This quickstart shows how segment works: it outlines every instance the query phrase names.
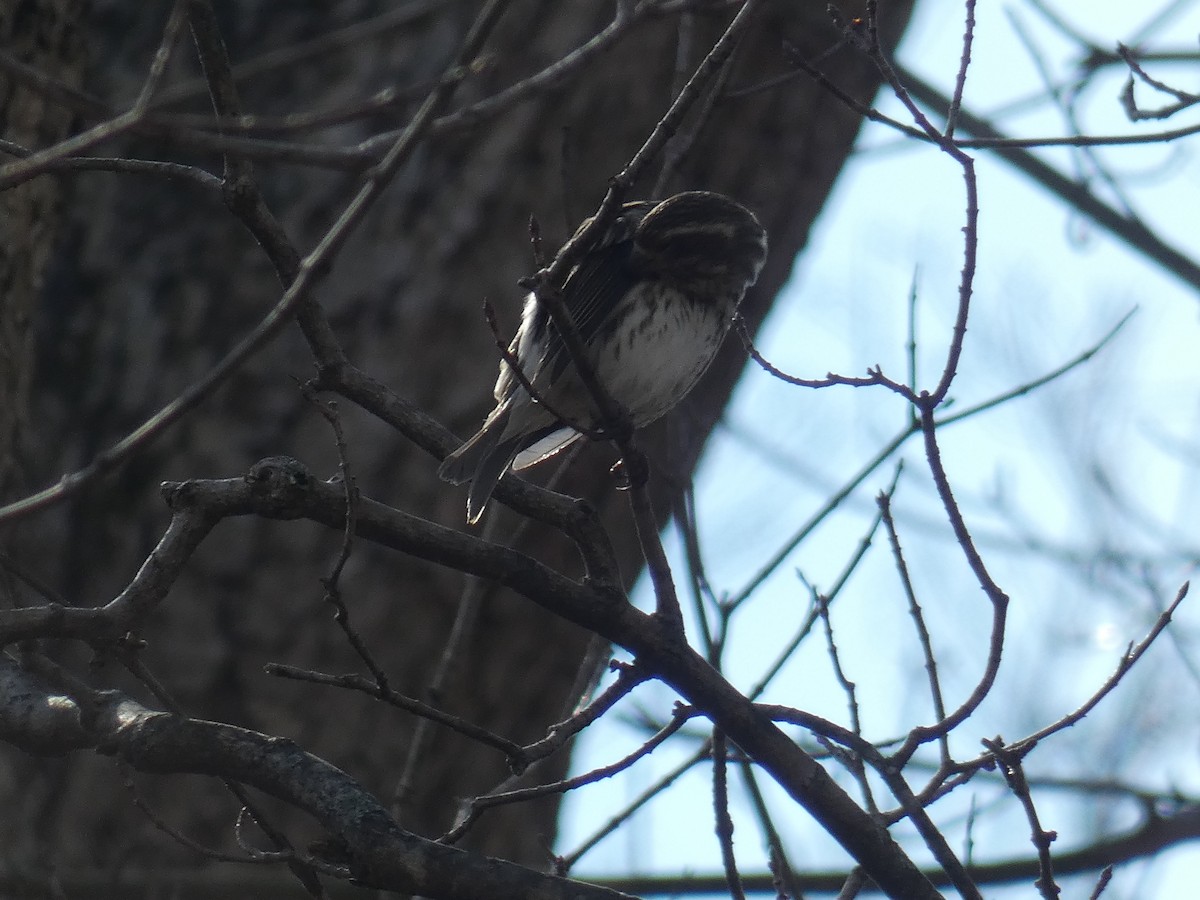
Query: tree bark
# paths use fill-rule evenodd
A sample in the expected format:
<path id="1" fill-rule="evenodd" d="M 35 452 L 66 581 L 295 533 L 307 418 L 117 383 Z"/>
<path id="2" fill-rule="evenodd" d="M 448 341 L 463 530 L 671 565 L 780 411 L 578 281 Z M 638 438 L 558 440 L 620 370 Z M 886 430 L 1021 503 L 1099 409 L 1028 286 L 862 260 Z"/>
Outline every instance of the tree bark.
<path id="1" fill-rule="evenodd" d="M 717 4 L 645 19 L 562 83 L 471 127 L 441 130 L 420 149 L 357 231 L 317 293 L 352 361 L 466 436 L 487 411 L 499 356 L 480 309 L 485 298 L 496 307 L 507 337 L 520 313 L 518 278 L 533 271 L 526 221 L 536 215 L 550 252 L 590 213 L 734 11 Z M 85 172 L 38 179 L 67 191 L 67 221 L 60 233 L 43 206 L 26 213 L 52 270 L 36 295 L 36 357 L 12 359 L 33 376 L 29 435 L 18 455 L 30 489 L 82 465 L 197 378 L 277 300 L 280 289 L 258 246 L 213 196 L 145 176 Z M 419 721 L 362 697 L 266 676 L 262 665 L 275 661 L 331 672 L 363 669 L 321 597 L 342 537 L 310 524 L 227 520 L 207 540 L 144 639 L 144 662 L 187 713 L 290 738 L 359 779 L 388 804 L 399 782 Z M 259 354 L 197 411 L 104 481 L 4 535 L 5 544 L 70 604 L 101 604 L 121 589 L 153 546 L 167 519 L 156 486 L 163 479 L 234 476 L 265 455 L 292 454 L 324 478 L 336 473 L 338 459 L 329 427 L 295 386 L 313 372 L 300 335 L 289 333 Z M 742 309 L 753 329 L 762 322 L 854 141 L 861 119 L 827 92 L 790 69 L 782 41 L 813 59 L 840 40 L 822 7 L 779 1 L 767 4 L 737 49 L 724 88 L 694 136 L 692 116 L 672 148 L 685 150 L 664 190 L 719 189 L 755 210 L 771 235 L 771 257 Z M 518 742 L 536 739 L 568 709 L 589 635 L 502 591 L 484 584 L 436 704 Z M 196 857 L 147 825 L 108 760 L 78 754 L 50 764 L 6 750 L 8 776 L 0 784 L 0 842 L 21 859 L 54 866 L 189 863 Z M 245 110 L 264 115 L 339 108 L 386 86 L 424 85 L 452 59 L 477 4 L 441 4 L 378 36 L 242 80 Z M 358 543 L 340 583 L 351 621 L 398 691 L 424 697 L 471 584 L 464 577 Z M 477 68 L 457 90 L 455 108 L 493 94 L 579 47 L 611 19 L 613 3 L 518 0 L 506 11 Z M 437 461 L 400 439 L 383 424 L 342 403 L 351 472 L 366 495 L 445 524 L 463 525 L 465 493 L 436 479 Z M 490 788 L 508 774 L 499 754 L 435 727 L 400 810 L 404 829 L 434 837 L 451 825 L 459 800 Z M 653 465 L 656 510 L 666 517 L 746 361 L 734 337 L 687 402 L 641 437 Z M 168 9 L 97 3 L 82 24 L 89 47 L 87 89 L 120 107 L 137 95 Z M 244 2 L 217 9 L 235 63 L 388 11 L 389 4 L 342 3 L 329 12 L 317 5 Z M 353 175 L 261 161 L 254 170 L 270 204 L 302 252 L 317 240 L 353 191 Z M 229 848 L 236 805 L 215 782 L 138 778 L 137 791 L 171 823 L 203 843 Z M 492 855 L 547 866 L 557 804 L 547 801 L 488 813 L 463 843 Z M 608 472 L 614 451 L 596 444 L 579 455 L 565 484 L 602 508 L 630 585 L 642 568 L 627 506 Z M 871 61 L 845 46 L 821 62 L 833 82 L 868 104 L 881 82 Z M 65 663 L 153 703 L 154 699 L 112 659 L 64 646 L 52 648 Z M 533 526 L 517 545 L 574 577 L 580 566 L 566 540 Z M 406 121 L 413 104 L 323 132 L 319 140 L 344 146 Z M 178 158 L 220 173 L 219 157 L 134 136 L 116 149 L 142 158 Z M 894 43 L 909 13 L 909 2 L 880 3 L 884 38 Z M 184 39 L 169 73 L 172 87 L 197 76 Z M 276 822 L 303 836 L 307 824 L 285 809 L 275 809 Z M 197 93 L 171 110 L 209 110 L 207 98 Z M 500 510 L 497 538 L 517 529 L 515 514 Z M 552 778 L 568 761 L 561 754 L 541 775 Z M 632 192 L 649 195 L 652 177 Z"/>
<path id="2" fill-rule="evenodd" d="M 62 184 L 44 177 L 0 193 L 0 499 L 11 498 L 20 477 L 17 448 L 27 428 L 33 367 L 33 321 L 53 243 L 61 218 Z M 34 3 L 0 6 L 0 43 L 16 61 L 46 73 L 68 85 L 79 85 L 85 60 L 78 24 L 81 4 L 75 0 L 40 0 Z M 0 74 L 0 137 L 25 147 L 52 143 L 66 136 L 73 116 L 37 90 Z"/>

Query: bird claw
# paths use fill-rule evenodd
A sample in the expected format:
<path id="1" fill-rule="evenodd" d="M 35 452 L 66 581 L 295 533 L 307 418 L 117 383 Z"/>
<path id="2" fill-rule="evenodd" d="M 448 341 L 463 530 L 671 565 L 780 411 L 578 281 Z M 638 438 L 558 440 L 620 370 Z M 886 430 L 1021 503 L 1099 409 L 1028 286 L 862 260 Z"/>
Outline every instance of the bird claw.
<path id="1" fill-rule="evenodd" d="M 611 475 L 616 479 L 615 488 L 619 491 L 626 491 L 633 487 L 626 469 L 623 458 L 614 463 L 610 470 Z"/>
<path id="2" fill-rule="evenodd" d="M 634 450 L 625 457 L 617 461 L 612 467 L 610 471 L 617 480 L 616 489 L 622 491 L 644 486 L 649 481 L 649 467 L 645 456 L 638 450 Z"/>

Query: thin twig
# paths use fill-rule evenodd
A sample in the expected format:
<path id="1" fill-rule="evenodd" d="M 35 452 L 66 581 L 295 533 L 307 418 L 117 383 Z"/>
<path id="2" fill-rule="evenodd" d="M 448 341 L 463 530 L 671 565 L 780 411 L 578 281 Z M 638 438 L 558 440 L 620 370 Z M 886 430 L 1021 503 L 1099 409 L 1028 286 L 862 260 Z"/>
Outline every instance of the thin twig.
<path id="1" fill-rule="evenodd" d="M 759 821 L 769 853 L 768 866 L 776 883 L 777 900 L 786 900 L 790 897 L 802 900 L 801 890 L 797 884 L 794 870 L 789 860 L 780 834 L 775 825 L 765 798 L 758 783 L 752 761 L 743 758 L 740 762 L 740 772 Z"/>
<path id="2" fill-rule="evenodd" d="M 315 282 L 325 273 L 347 239 L 417 145 L 452 92 L 453 85 L 440 84 L 430 94 L 378 166 L 374 167 L 359 190 L 315 248 L 302 261 L 294 278 L 276 304 L 252 331 L 230 350 L 212 369 L 120 441 L 98 454 L 87 466 L 61 477 L 58 483 L 0 508 L 0 523 L 16 520 L 63 501 L 126 460 L 162 434 L 209 395 L 254 354 L 281 333 Z M 58 144 L 49 154 L 36 154 L 11 166 L 37 168 L 41 156 L 66 156 L 131 127 L 138 117 L 128 112 L 100 128 L 81 136 L 68 148 Z M 491 0 L 480 13 L 464 41 L 456 65 L 473 59 L 508 0 Z M 5 186 L 5 176 L 0 173 L 0 190 Z"/>
<path id="3" fill-rule="evenodd" d="M 125 763 L 118 761 L 118 767 L 122 773 L 123 783 L 129 794 L 131 802 L 153 824 L 156 829 L 184 847 L 207 859 L 220 862 L 249 863 L 274 863 L 294 859 L 294 854 L 290 851 L 279 851 L 269 852 L 257 851 L 245 854 L 232 854 L 201 844 L 178 830 L 159 816 L 140 794 L 134 781 L 132 769 Z"/>
<path id="4" fill-rule="evenodd" d="M 965 20 L 962 35 L 962 46 L 959 68 L 956 77 L 953 96 L 948 112 L 944 132 L 946 138 L 953 139 L 967 79 L 976 24 L 975 14 L 976 0 L 966 0 L 964 7 Z"/>
<path id="5" fill-rule="evenodd" d="M 269 663 L 264 666 L 264 672 L 269 675 L 314 684 L 334 687 L 360 692 L 400 709 L 455 731 L 483 745 L 495 748 L 512 760 L 523 759 L 526 751 L 519 745 L 471 722 L 426 703 L 399 693 L 376 680 L 356 673 L 336 675 L 317 672 L 279 663 Z"/>
<path id="6" fill-rule="evenodd" d="M 1023 758 L 1028 749 L 1022 752 L 1006 746 L 1000 737 L 990 740 L 984 739 L 982 743 L 992 754 L 1011 791 L 1021 804 L 1031 829 L 1031 840 L 1036 849 L 1039 866 L 1039 876 L 1034 883 L 1044 900 L 1057 900 L 1061 892 L 1054 879 L 1052 858 L 1050 852 L 1051 843 L 1057 838 L 1057 834 L 1042 827 L 1023 769 Z"/>
<path id="7" fill-rule="evenodd" d="M 264 835 L 274 844 L 288 868 L 310 896 L 324 900 L 326 893 L 315 873 L 316 869 L 312 862 L 298 854 L 286 834 L 274 826 L 243 784 L 230 778 L 221 778 L 225 788 L 239 801 L 242 811 L 248 812 Z M 147 686 L 163 706 L 177 716 L 184 715 L 181 706 L 145 665 L 135 648 L 127 645 L 123 647 L 118 646 L 116 655 L 123 666 L 140 681 Z"/>
<path id="8" fill-rule="evenodd" d="M 882 492 L 877 499 L 880 511 L 892 551 L 894 563 L 909 605 L 910 616 L 915 625 L 926 668 L 934 714 L 939 721 L 946 719 L 946 712 L 937 670 L 937 658 L 933 650 L 931 638 L 910 575 L 891 510 L 891 495 Z M 950 764 L 949 734 L 941 734 L 938 739 L 943 764 Z"/>
<path id="9" fill-rule="evenodd" d="M 351 646 L 380 686 L 386 688 L 387 677 L 362 638 L 352 624 L 349 610 L 339 588 L 340 576 L 351 555 L 356 529 L 357 508 L 360 495 L 355 478 L 349 464 L 348 449 L 336 401 L 320 402 L 312 382 L 301 385 L 301 393 L 329 423 L 333 433 L 339 460 L 339 478 L 345 494 L 346 514 L 340 550 L 328 576 L 321 579 L 324 590 L 323 601 L 335 610 L 335 619 Z"/>
<path id="10" fill-rule="evenodd" d="M 1107 888 L 1111 881 L 1114 869 L 1113 865 L 1109 864 L 1103 868 L 1098 878 L 1093 890 L 1089 895 L 1089 900 L 1098 900 Z"/>
<path id="11" fill-rule="evenodd" d="M 1122 100 L 1127 116 L 1133 121 L 1167 118 L 1200 102 L 1200 95 L 1179 90 L 1149 75 L 1134 56 L 1133 51 L 1123 43 L 1118 43 L 1118 53 L 1129 68 L 1130 74 L 1122 94 Z M 1156 110 L 1144 110 L 1138 107 L 1134 95 L 1134 80 L 1135 76 L 1150 87 L 1175 98 L 1176 103 L 1167 105 Z"/>
<path id="12" fill-rule="evenodd" d="M 920 744 L 948 733 L 973 713 L 988 695 L 994 685 L 1003 652 L 1009 598 L 992 579 L 969 531 L 949 483 L 938 444 L 932 409 L 927 405 L 922 409 L 920 426 L 924 439 L 927 460 L 936 489 L 956 540 L 971 570 L 992 606 L 992 620 L 990 642 L 984 669 L 973 691 L 956 710 L 932 726 L 913 729 L 903 747 L 895 754 L 894 759 L 901 764 L 908 759 Z"/>
<path id="13" fill-rule="evenodd" d="M 1091 712 L 1120 682 L 1169 624 L 1174 613 L 1190 591 L 1190 582 L 1185 582 L 1179 589 L 1170 605 L 1158 616 L 1154 624 L 1142 641 L 1128 647 L 1120 659 L 1114 672 L 1088 700 L 1073 712 L 1054 723 L 1015 743 L 1010 746 L 1023 750 L 1078 722 Z"/>
<path id="14" fill-rule="evenodd" d="M 544 758 L 561 748 L 572 738 L 597 720 L 636 687 L 648 678 L 648 674 L 636 665 L 612 663 L 619 673 L 616 680 L 588 705 L 572 714 L 569 718 L 550 727 L 545 737 L 520 749 L 519 758 L 523 766 L 532 761 Z"/>
<path id="15" fill-rule="evenodd" d="M 724 735 L 719 729 L 714 728 L 712 738 L 712 791 L 716 834 L 721 851 L 722 862 L 730 897 L 734 900 L 746 900 L 737 866 L 733 845 L 734 825 L 729 809 L 729 798 L 728 794 L 726 740 Z"/>
<path id="16" fill-rule="evenodd" d="M 706 574 L 700 543 L 694 486 L 690 481 L 678 498 L 675 522 L 683 538 L 693 612 L 700 635 L 700 641 L 709 662 L 714 666 L 718 665 L 717 649 L 706 603 L 715 607 L 719 605 Z"/>
<path id="17" fill-rule="evenodd" d="M 793 656 L 798 647 L 809 634 L 818 620 L 820 614 L 816 602 L 810 604 L 810 608 L 793 637 L 777 656 L 775 660 L 747 693 L 748 698 L 756 699 L 764 692 L 771 682 Z M 881 516 L 877 513 L 872 522 L 859 542 L 854 552 L 825 596 L 827 605 L 832 604 L 839 595 L 860 563 L 865 559 L 876 531 L 881 521 Z M 894 491 L 901 469 L 898 465 L 889 491 Z M 732 610 L 735 606 L 730 603 L 725 606 Z"/>
<path id="18" fill-rule="evenodd" d="M 232 74 L 235 81 L 241 82 L 321 57 L 328 58 L 332 51 L 363 53 L 365 42 L 378 37 L 391 30 L 410 24 L 416 19 L 433 11 L 443 4 L 444 0 L 406 0 L 397 6 L 369 19 L 324 32 L 313 38 L 268 51 L 254 58 L 240 62 L 233 67 Z M 178 103 L 205 94 L 209 88 L 203 79 L 197 78 L 171 86 L 160 92 L 152 105 L 156 108 Z"/>
<path id="19" fill-rule="evenodd" d="M 581 786 L 594 783 L 613 776 L 627 769 L 652 752 L 679 730 L 688 719 L 699 714 L 696 710 L 681 708 L 677 709 L 672 721 L 632 753 L 614 763 L 594 769 L 583 774 L 551 783 L 473 798 L 464 805 L 464 809 L 454 827 L 437 839 L 441 843 L 453 844 L 458 841 L 486 810 L 498 806 L 527 801 L 548 795 L 564 793 Z"/>
<path id="20" fill-rule="evenodd" d="M 175 0 L 164 29 L 160 44 L 155 54 L 149 71 L 133 107 L 133 111 L 140 114 L 145 111 L 159 86 L 186 19 L 187 0 Z"/>
<path id="21" fill-rule="evenodd" d="M 860 712 L 855 683 L 848 678 L 841 661 L 829 612 L 827 599 L 814 590 L 813 601 L 823 625 L 827 651 L 835 678 L 845 695 L 852 733 L 859 739 L 863 739 Z M 851 754 L 836 754 L 840 760 L 854 778 L 862 792 L 864 802 L 868 811 L 875 815 L 879 812 L 862 757 Z"/>
<path id="22" fill-rule="evenodd" d="M 643 806 L 666 790 L 679 778 L 692 768 L 709 758 L 711 746 L 707 739 L 701 747 L 660 777 L 614 814 L 603 824 L 595 830 L 572 851 L 559 858 L 562 874 L 566 873 L 588 852 L 606 837 L 614 832 Z"/>
<path id="23" fill-rule="evenodd" d="M 807 379 L 788 374 L 767 360 L 755 346 L 743 317 L 739 313 L 734 315 L 734 327 L 748 355 L 765 371 L 774 377 L 791 385 L 818 389 L 837 386 L 867 387 L 877 385 L 885 386 L 914 403 L 918 400 L 913 390 L 908 386 L 895 381 L 884 375 L 878 366 L 869 368 L 867 376 L 863 377 L 846 376 L 829 373 L 822 379 Z"/>

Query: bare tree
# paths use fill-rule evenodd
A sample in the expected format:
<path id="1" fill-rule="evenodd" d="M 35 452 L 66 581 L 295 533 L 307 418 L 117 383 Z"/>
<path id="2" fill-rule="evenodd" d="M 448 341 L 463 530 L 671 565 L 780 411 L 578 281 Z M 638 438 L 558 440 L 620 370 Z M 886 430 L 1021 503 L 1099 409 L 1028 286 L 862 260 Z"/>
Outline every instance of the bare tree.
<path id="1" fill-rule="evenodd" d="M 983 410 L 943 411 L 963 353 L 978 240 L 973 120 L 962 107 L 974 7 L 968 9 L 960 87 L 932 115 L 918 107 L 916 81 L 889 62 L 910 4 L 869 4 L 829 12 L 781 2 L 456 3 L 336 4 L 331 10 L 179 0 L 151 15 L 117 5 L 44 2 L 31 22 L 11 14 L 0 65 L 8 102 L 1 187 L 11 207 L 6 277 L 0 467 L 6 608 L 0 614 L 0 734 L 11 747 L 2 834 L 14 891 L 100 892 L 164 880 L 197 893 L 334 892 L 343 882 L 432 897 L 612 897 L 651 885 L 595 886 L 567 878 L 575 858 L 551 856 L 558 800 L 564 792 L 635 764 L 668 740 L 695 742 L 691 764 L 710 765 L 726 890 L 857 891 L 872 885 L 895 897 L 934 897 L 945 883 L 970 898 L 994 875 L 953 849 L 931 805 L 997 770 L 1026 816 L 1037 854 L 1023 865 L 1044 896 L 1056 896 L 1053 834 L 1040 820 L 1022 760 L 1102 701 L 1168 623 L 1184 589 L 1084 707 L 1033 733 L 965 757 L 949 740 L 992 692 L 1007 636 L 1008 597 L 992 575 L 940 459 L 942 430 Z M 813 519 L 816 523 L 909 439 L 921 442 L 933 486 L 962 558 L 986 598 L 991 639 L 972 691 L 947 701 L 888 491 L 867 536 L 885 535 L 924 652 L 933 717 L 887 745 L 866 738 L 852 682 L 841 673 L 830 607 L 865 553 L 851 554 L 839 585 L 820 592 L 763 687 L 807 639 L 822 632 L 850 705 L 847 725 L 737 689 L 722 669 L 733 617 L 756 593 L 719 598 L 707 587 L 690 496 L 690 475 L 748 354 L 779 378 L 814 389 L 849 385 L 894 393 L 912 409 L 908 426 Z M 437 464 L 478 421 L 517 313 L 522 275 L 553 294 L 592 236 L 566 239 L 587 215 L 601 228 L 624 200 L 695 188 L 721 190 L 755 210 L 771 236 L 771 256 L 730 340 L 701 384 L 671 416 L 618 446 L 628 484 L 610 473 L 615 447 L 592 442 L 537 485 L 507 476 L 481 533 L 463 527 L 462 493 L 436 479 Z M 953 333 L 932 383 L 883 371 L 814 379 L 784 374 L 752 342 L 806 237 L 881 83 L 905 104 L 904 134 L 937 146 L 959 165 L 966 199 L 964 262 Z M 743 879 L 733 851 L 729 799 L 731 766 L 754 798 L 767 777 L 841 846 L 857 867 L 807 878 L 793 868 L 764 802 L 756 805 L 771 843 L 772 875 Z M 579 778 L 564 778 L 573 738 L 646 683 L 664 685 L 679 702 L 633 755 Z M 672 513 L 690 541 L 686 582 L 670 568 L 656 532 Z M 627 594 L 644 565 L 655 590 L 654 611 L 638 611 Z M 935 865 L 923 871 L 892 831 L 911 825 Z M 989 403 L 1001 403 L 1087 361 L 1095 350 Z M 259 874 L 228 866 L 188 876 L 196 860 L 257 862 Z M 677 581 L 694 599 L 695 633 L 685 634 Z M 595 689 L 614 646 L 627 658 Z M 1098 851 L 1081 868 L 1119 861 Z"/>

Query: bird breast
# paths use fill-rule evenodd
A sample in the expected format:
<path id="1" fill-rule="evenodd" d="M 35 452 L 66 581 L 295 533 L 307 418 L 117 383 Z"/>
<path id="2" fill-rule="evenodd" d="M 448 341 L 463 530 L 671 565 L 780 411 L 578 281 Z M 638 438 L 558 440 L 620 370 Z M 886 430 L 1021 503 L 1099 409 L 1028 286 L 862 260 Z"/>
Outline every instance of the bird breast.
<path id="1" fill-rule="evenodd" d="M 597 376 L 615 401 L 628 411 L 636 428 L 646 425 L 662 416 L 689 391 L 711 363 L 728 329 L 740 292 L 731 292 L 726 296 L 711 293 L 701 299 L 662 282 L 648 281 L 634 287 L 615 310 L 605 335 L 593 343 L 598 352 L 594 362 Z"/>

